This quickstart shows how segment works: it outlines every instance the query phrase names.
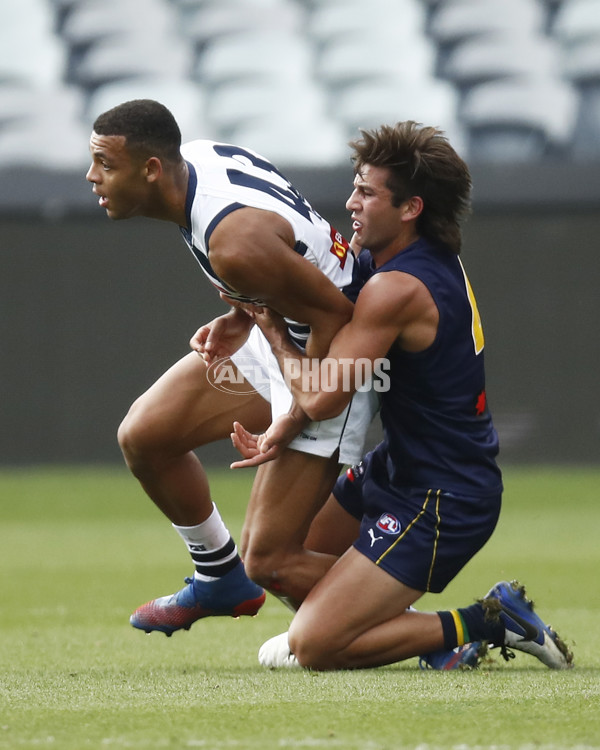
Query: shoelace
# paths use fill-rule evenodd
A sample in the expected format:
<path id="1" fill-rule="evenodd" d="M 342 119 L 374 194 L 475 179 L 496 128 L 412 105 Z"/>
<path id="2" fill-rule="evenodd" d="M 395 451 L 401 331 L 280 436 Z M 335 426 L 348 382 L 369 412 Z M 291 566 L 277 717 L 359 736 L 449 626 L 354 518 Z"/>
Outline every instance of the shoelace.
<path id="1" fill-rule="evenodd" d="M 515 654 L 513 651 L 509 650 L 507 646 L 503 644 L 500 648 L 500 653 L 503 659 L 508 662 L 512 659 L 515 659 Z"/>

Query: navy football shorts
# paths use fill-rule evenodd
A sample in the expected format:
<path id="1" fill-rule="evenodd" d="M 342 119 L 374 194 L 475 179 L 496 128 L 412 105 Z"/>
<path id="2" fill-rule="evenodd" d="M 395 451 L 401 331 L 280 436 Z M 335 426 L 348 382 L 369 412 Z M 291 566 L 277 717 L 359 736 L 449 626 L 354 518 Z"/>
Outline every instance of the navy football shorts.
<path id="1" fill-rule="evenodd" d="M 369 453 L 363 464 L 350 470 L 339 478 L 334 489 L 334 495 L 343 508 L 361 521 L 360 534 L 353 547 L 399 581 L 416 590 L 440 593 L 472 557 L 480 550 L 490 537 L 497 523 L 501 505 L 501 494 L 490 497 L 473 497 L 461 496 L 439 489 L 394 488 L 375 480 L 371 461 L 380 462 L 380 457 Z"/>

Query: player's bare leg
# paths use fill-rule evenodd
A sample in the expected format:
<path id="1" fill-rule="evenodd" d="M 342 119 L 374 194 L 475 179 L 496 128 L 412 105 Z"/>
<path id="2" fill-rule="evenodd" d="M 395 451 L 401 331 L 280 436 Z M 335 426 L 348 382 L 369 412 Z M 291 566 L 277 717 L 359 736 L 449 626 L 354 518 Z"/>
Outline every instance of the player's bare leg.
<path id="1" fill-rule="evenodd" d="M 337 457 L 325 458 L 287 449 L 278 458 L 258 468 L 249 504 L 242 537 L 242 546 L 245 563 L 250 577 L 294 608 L 300 604 L 313 586 L 327 571 L 336 560 L 336 556 L 308 550 L 304 545 L 312 521 L 327 499 L 339 471 Z"/>
<path id="2" fill-rule="evenodd" d="M 334 495 L 330 495 L 324 506 L 318 513 L 312 522 L 304 545 L 306 549 L 316 552 L 323 553 L 340 558 L 358 537 L 360 529 L 360 520 L 349 513 L 340 505 Z"/>
<path id="3" fill-rule="evenodd" d="M 319 669 L 336 669 L 370 667 L 391 663 L 441 648 L 445 642 L 441 622 L 436 613 L 423 613 L 408 609 L 421 597 L 422 593 L 399 582 L 351 547 L 331 569 L 325 578 L 313 588 L 292 622 L 289 632 L 289 645 L 301 665 Z"/>
<path id="4" fill-rule="evenodd" d="M 325 505 L 314 519 L 305 543 L 307 549 L 329 555 L 331 565 L 349 549 L 360 532 L 360 520 L 346 511 L 332 494 Z M 452 670 L 476 667 L 487 646 L 479 641 L 462 645 L 454 649 L 441 648 L 419 655 L 419 664 L 422 669 Z M 259 652 L 259 661 L 264 667 L 289 667 L 300 666 L 298 661 L 289 648 L 288 633 L 283 633 L 265 642 Z"/>
<path id="5" fill-rule="evenodd" d="M 193 451 L 202 446 L 229 437 L 233 420 L 243 417 L 254 430 L 261 431 L 270 423 L 270 406 L 258 393 L 247 393 L 252 389 L 246 381 L 228 386 L 229 390 L 239 389 L 239 393 L 224 392 L 216 389 L 206 377 L 207 368 L 203 360 L 195 353 L 190 353 L 175 364 L 141 396 L 135 402 L 119 428 L 119 442 L 127 464 L 150 498 L 173 523 L 180 525 L 194 525 L 206 520 L 212 511 L 212 503 L 208 481 L 202 464 Z"/>
<path id="6" fill-rule="evenodd" d="M 177 629 L 188 627 L 199 618 L 215 615 L 255 614 L 264 601 L 264 591 L 247 578 L 235 545 L 212 500 L 205 471 L 194 452 L 195 448 L 229 436 L 233 419 L 241 415 L 259 431 L 270 422 L 270 405 L 257 393 L 248 393 L 250 386 L 245 381 L 239 385 L 241 393 L 227 393 L 215 389 L 206 378 L 206 364 L 196 353 L 190 353 L 176 364 L 136 401 L 119 429 L 119 440 L 127 464 L 148 495 L 170 520 L 186 544 L 196 568 L 193 579 L 186 579 L 187 586 L 172 595 L 153 600 L 136 610 L 131 619 L 133 625 L 148 632 L 158 630 L 169 635 Z"/>
<path id="7" fill-rule="evenodd" d="M 539 617 L 521 585 L 516 582 L 500 581 L 480 600 L 464 608 L 428 613 L 407 609 L 421 596 L 422 592 L 406 587 L 352 547 L 309 594 L 292 622 L 289 632 L 263 645 L 263 650 L 270 650 L 270 661 L 263 658 L 262 663 L 271 666 L 291 666 L 292 661 L 306 667 L 323 670 L 372 667 L 393 663 L 424 653 L 454 649 L 479 642 L 510 647 L 532 655 L 552 669 L 566 669 L 572 667 L 573 655 L 559 635 Z M 454 668 L 450 666 L 433 666 L 439 669 Z M 279 642 L 279 654 L 272 646 Z"/>

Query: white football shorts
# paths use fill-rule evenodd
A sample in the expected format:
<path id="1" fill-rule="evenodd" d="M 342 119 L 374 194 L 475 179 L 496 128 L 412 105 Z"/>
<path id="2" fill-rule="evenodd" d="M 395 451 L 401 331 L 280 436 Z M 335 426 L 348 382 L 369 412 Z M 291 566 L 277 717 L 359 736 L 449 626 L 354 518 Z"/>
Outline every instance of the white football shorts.
<path id="1" fill-rule="evenodd" d="M 366 435 L 373 418 L 379 409 L 379 395 L 372 389 L 355 393 L 350 403 L 338 417 L 318 422 L 311 422 L 288 446 L 296 451 L 329 458 L 339 447 L 339 461 L 343 464 L 353 465 L 359 463 L 363 455 Z M 256 325 L 252 330 L 247 341 L 231 358 L 234 364 L 256 391 L 271 403 L 272 419 L 288 412 L 292 403 L 292 394 L 286 385 L 277 361 L 271 350 L 270 345 Z"/>

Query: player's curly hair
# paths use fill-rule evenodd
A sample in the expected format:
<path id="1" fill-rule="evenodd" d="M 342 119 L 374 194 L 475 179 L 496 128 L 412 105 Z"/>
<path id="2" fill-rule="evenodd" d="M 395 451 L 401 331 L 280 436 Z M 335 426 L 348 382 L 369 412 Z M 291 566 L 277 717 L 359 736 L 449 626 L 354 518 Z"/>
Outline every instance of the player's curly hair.
<path id="1" fill-rule="evenodd" d="M 362 137 L 349 143 L 353 150 L 352 160 L 357 173 L 365 164 L 389 169 L 390 175 L 387 186 L 392 193 L 392 204 L 396 206 L 416 195 L 422 197 L 424 208 L 417 220 L 416 230 L 428 239 L 440 241 L 458 254 L 461 248 L 461 222 L 470 211 L 471 177 L 467 165 L 452 147 L 443 132 L 434 127 L 425 127 L 413 121 L 404 121 L 393 126 L 385 125 L 373 130 L 360 130 Z"/>
<path id="2" fill-rule="evenodd" d="M 169 109 L 157 101 L 146 99 L 139 99 L 122 103 L 98 116 L 93 125 L 93 130 L 100 135 L 125 135 L 127 147 L 145 158 L 156 156 L 162 159 L 175 162 L 180 160 L 181 134 L 178 124 Z"/>

